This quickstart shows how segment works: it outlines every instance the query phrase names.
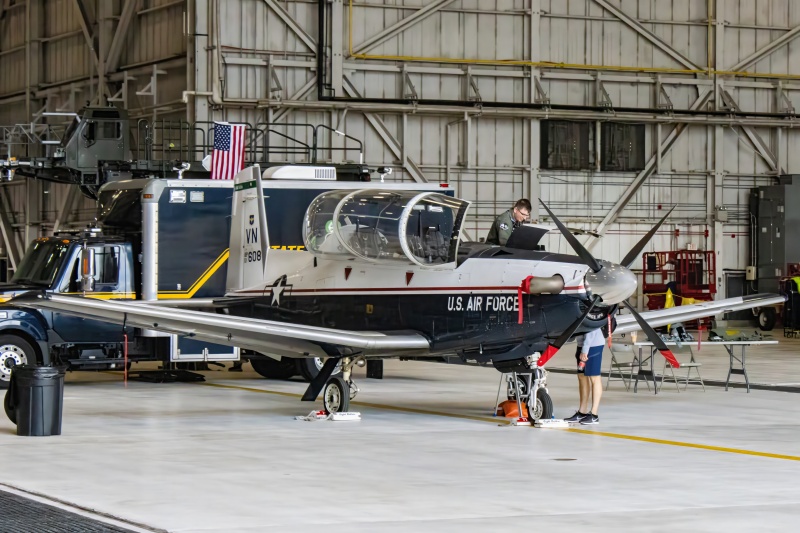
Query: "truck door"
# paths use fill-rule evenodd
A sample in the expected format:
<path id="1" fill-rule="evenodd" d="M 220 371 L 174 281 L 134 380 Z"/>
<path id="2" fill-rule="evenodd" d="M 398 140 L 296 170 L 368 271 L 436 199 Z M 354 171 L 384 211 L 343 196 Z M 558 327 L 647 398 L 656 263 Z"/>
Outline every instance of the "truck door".
<path id="1" fill-rule="evenodd" d="M 132 290 L 129 271 L 129 263 L 126 259 L 124 246 L 107 244 L 91 246 L 95 249 L 95 291 L 86 293 L 86 297 L 108 299 L 129 297 Z M 64 341 L 77 343 L 90 344 L 122 341 L 122 326 L 58 313 L 53 313 L 53 329 Z M 80 247 L 75 247 L 73 256 L 58 289 L 60 293 L 67 294 L 84 295 L 81 291 L 80 260 Z"/>

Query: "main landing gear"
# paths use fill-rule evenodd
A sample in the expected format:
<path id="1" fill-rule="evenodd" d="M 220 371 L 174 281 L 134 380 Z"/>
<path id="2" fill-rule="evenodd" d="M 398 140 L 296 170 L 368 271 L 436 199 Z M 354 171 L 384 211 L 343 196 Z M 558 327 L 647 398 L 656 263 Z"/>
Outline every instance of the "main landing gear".
<path id="1" fill-rule="evenodd" d="M 522 405 L 524 404 L 528 414 L 528 421 L 532 422 L 542 419 L 550 419 L 553 415 L 553 403 L 546 387 L 546 371 L 533 363 L 530 373 L 524 373 L 512 372 L 507 375 L 507 399 L 517 402 L 518 412 L 522 414 Z"/>
<path id="2" fill-rule="evenodd" d="M 364 366 L 365 362 L 363 358 L 344 357 L 340 359 L 330 358 L 326 360 L 319 373 L 311 382 L 302 399 L 304 401 L 315 401 L 321 391 L 323 396 L 323 406 L 326 413 L 335 413 L 348 412 L 350 401 L 355 398 L 359 390 L 352 379 L 352 369 L 354 365 Z M 341 375 L 332 375 L 338 364 L 341 364 Z"/>

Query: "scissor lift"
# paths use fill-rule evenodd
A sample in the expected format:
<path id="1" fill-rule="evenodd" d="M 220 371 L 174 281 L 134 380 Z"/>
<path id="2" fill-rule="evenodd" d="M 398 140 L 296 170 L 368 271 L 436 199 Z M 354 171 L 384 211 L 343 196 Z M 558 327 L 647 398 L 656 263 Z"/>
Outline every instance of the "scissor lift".
<path id="1" fill-rule="evenodd" d="M 647 305 L 649 310 L 664 309 L 666 302 L 666 293 L 669 288 L 675 300 L 675 305 L 682 305 L 687 300 L 696 302 L 713 300 L 716 293 L 716 258 L 713 251 L 680 250 L 676 251 L 668 251 L 648 252 L 643 254 L 643 280 L 642 291 L 648 298 Z"/>

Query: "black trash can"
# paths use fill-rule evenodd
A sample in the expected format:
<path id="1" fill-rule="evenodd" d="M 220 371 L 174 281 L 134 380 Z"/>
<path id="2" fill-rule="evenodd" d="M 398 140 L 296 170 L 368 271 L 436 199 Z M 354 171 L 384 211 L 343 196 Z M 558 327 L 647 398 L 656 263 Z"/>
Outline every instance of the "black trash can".
<path id="1" fill-rule="evenodd" d="M 24 436 L 48 436 L 61 434 L 64 379 L 65 369 L 58 367 L 53 367 L 26 365 L 13 367 L 11 374 L 11 379 L 4 403 L 4 408 L 9 419 L 17 425 L 17 435 Z"/>

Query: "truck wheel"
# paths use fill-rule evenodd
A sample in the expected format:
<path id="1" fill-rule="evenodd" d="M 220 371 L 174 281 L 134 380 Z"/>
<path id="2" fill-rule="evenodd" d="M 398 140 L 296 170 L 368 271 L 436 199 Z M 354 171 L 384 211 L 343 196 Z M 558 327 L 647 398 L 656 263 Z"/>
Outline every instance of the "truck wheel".
<path id="1" fill-rule="evenodd" d="M 323 358 L 301 358 L 295 360 L 297 367 L 297 372 L 308 382 L 312 381 L 319 373 L 325 361 Z M 337 375 L 341 373 L 341 363 L 334 369 L 333 376 Z"/>
<path id="2" fill-rule="evenodd" d="M 0 389 L 8 389 L 11 371 L 14 366 L 27 364 L 29 363 L 35 364 L 37 360 L 34 348 L 23 338 L 16 335 L 0 335 Z"/>
<path id="3" fill-rule="evenodd" d="M 767 307 L 760 310 L 758 317 L 758 324 L 759 328 L 763 331 L 770 331 L 774 328 L 776 321 L 776 313 L 775 309 L 771 307 Z"/>
<path id="4" fill-rule="evenodd" d="M 292 377 L 296 372 L 295 362 L 290 359 L 283 358 L 279 361 L 266 356 L 262 357 L 252 358 L 249 360 L 254 370 L 263 377 L 269 379 L 286 380 Z"/>

